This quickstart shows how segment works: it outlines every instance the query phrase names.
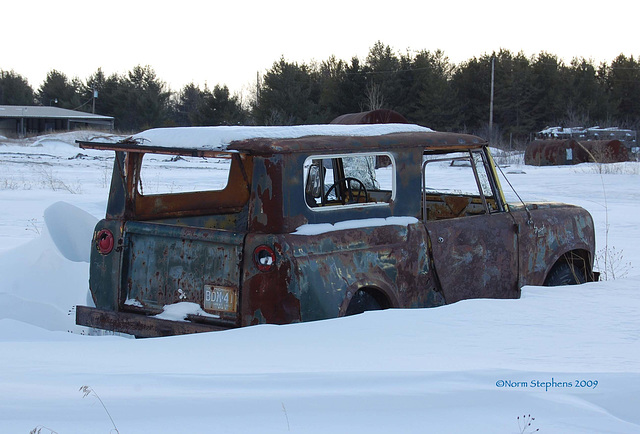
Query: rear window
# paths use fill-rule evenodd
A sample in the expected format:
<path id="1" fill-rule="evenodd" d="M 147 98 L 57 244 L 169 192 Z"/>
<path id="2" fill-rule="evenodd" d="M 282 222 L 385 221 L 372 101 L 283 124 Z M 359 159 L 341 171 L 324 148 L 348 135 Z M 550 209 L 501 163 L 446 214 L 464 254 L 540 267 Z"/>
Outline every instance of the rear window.
<path id="1" fill-rule="evenodd" d="M 140 181 L 137 187 L 140 195 L 147 195 L 168 194 L 189 192 L 222 190 L 228 185 L 231 160 L 226 158 L 215 158 L 145 154 L 142 163 L 140 174 Z"/>

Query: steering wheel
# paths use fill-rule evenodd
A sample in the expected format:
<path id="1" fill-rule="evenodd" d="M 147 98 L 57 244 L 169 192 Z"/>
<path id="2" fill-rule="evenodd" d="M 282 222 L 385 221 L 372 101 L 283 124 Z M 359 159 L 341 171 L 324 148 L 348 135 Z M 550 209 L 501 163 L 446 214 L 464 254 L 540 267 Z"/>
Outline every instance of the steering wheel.
<path id="1" fill-rule="evenodd" d="M 361 201 L 361 198 L 364 198 L 364 202 L 368 202 L 369 199 L 367 190 L 363 182 L 356 178 L 350 177 L 344 177 L 346 178 L 339 179 L 333 183 L 324 195 L 323 202 L 327 202 L 330 194 L 332 190 L 336 190 L 336 198 L 337 196 L 337 185 L 342 185 L 346 180 L 346 190 L 343 195 L 342 200 L 342 205 L 346 204 L 357 203 Z M 356 188 L 352 187 L 351 182 L 354 182 L 358 184 Z"/>

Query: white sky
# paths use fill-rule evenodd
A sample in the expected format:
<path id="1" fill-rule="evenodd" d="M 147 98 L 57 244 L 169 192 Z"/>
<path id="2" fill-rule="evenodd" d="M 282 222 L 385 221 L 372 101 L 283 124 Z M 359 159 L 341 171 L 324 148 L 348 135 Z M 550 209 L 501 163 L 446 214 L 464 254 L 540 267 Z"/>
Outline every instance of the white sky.
<path id="1" fill-rule="evenodd" d="M 105 74 L 125 73 L 137 65 L 150 65 L 161 79 L 175 91 L 192 81 L 200 85 L 227 84 L 233 92 L 255 84 L 257 71 L 266 72 L 282 55 L 289 61 L 306 62 L 327 60 L 332 54 L 347 61 L 354 56 L 364 59 L 372 45 L 378 40 L 398 51 L 441 49 L 455 63 L 503 48 L 532 55 L 544 50 L 568 61 L 574 56 L 609 62 L 619 54 L 640 56 L 638 29 L 632 24 L 640 9 L 640 2 L 624 0 L 570 2 L 543 0 L 536 2 L 488 1 L 429 2 L 412 0 L 404 2 L 377 1 L 357 2 L 325 0 L 314 5 L 307 2 L 280 0 L 265 1 L 239 0 L 222 3 L 192 0 L 167 3 L 143 0 L 92 2 L 78 0 L 38 1 L 27 2 L 9 1 L 2 8 L 4 42 L 0 59 L 0 69 L 12 70 L 26 77 L 36 90 L 52 68 L 83 81 L 101 66 Z"/>

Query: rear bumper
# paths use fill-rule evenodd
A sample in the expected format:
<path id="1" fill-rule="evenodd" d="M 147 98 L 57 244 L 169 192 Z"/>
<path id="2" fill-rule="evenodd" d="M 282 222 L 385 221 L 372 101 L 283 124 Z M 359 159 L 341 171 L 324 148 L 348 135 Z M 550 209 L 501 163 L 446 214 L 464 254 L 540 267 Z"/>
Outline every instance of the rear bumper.
<path id="1" fill-rule="evenodd" d="M 116 312 L 82 306 L 76 306 L 76 324 L 84 326 L 130 334 L 139 337 L 156 337 L 226 330 L 231 327 L 218 326 L 187 321 L 174 321 L 155 318 L 139 314 L 124 312 Z"/>

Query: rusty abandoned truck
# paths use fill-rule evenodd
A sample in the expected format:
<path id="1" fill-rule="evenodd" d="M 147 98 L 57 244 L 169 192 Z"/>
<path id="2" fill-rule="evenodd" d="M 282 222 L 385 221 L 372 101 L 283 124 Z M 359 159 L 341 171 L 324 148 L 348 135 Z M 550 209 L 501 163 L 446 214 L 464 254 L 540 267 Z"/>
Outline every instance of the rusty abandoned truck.
<path id="1" fill-rule="evenodd" d="M 81 325 L 147 337 L 221 330 L 264 323 L 285 324 L 339 317 L 376 309 L 433 307 L 473 298 L 518 298 L 523 285 L 559 285 L 593 281 L 594 227 L 590 214 L 580 207 L 555 203 L 507 203 L 487 143 L 477 136 L 437 132 L 415 125 L 388 124 L 384 125 L 325 125 L 290 127 L 200 127 L 152 129 L 117 143 L 79 142 L 80 147 L 116 151 L 106 217 L 95 227 L 90 267 L 90 290 L 96 307 L 78 306 L 76 322 Z M 210 159 L 227 168 L 223 186 L 202 187 L 215 170 L 192 170 L 197 182 L 190 191 L 155 193 L 144 187 L 144 160 L 156 157 Z M 172 306 L 188 307 L 178 319 L 162 314 Z"/>

